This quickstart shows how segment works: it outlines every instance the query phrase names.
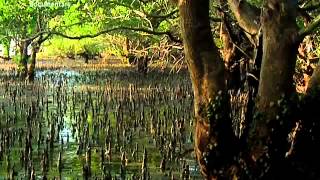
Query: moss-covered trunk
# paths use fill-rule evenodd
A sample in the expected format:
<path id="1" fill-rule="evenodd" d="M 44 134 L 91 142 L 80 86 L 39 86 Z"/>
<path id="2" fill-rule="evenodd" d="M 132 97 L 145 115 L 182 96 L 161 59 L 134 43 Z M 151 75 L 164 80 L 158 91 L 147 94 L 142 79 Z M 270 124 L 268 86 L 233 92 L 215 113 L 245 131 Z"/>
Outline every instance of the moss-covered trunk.
<path id="1" fill-rule="evenodd" d="M 182 32 L 184 42 L 186 58 L 193 86 L 194 94 L 196 126 L 195 141 L 195 153 L 203 174 L 208 179 L 231 179 L 236 176 L 245 179 L 298 179 L 305 176 L 304 172 L 299 171 L 294 158 L 286 156 L 290 148 L 288 137 L 295 120 L 294 114 L 296 105 L 293 77 L 299 40 L 298 28 L 296 24 L 298 2 L 294 0 L 265 0 L 261 17 L 262 41 L 262 61 L 257 99 L 252 123 L 245 125 L 251 128 L 247 137 L 237 140 L 232 133 L 227 92 L 224 74 L 224 66 L 218 50 L 213 41 L 208 17 L 209 7 L 208 0 L 180 0 L 179 4 Z M 237 12 L 236 17 L 241 20 L 241 26 L 249 27 L 248 14 L 244 18 L 241 14 L 247 12 L 238 10 L 234 1 L 228 1 L 235 6 L 230 8 Z M 250 5 L 245 7 L 250 9 Z M 314 77 L 314 82 L 318 81 Z M 256 30 L 258 28 L 250 28 Z"/>
<path id="2" fill-rule="evenodd" d="M 292 115 L 293 95 L 294 91 L 293 80 L 293 76 L 295 69 L 298 33 L 298 28 L 296 24 L 297 10 L 297 2 L 285 0 L 269 0 L 265 2 L 262 18 L 263 46 L 263 53 L 257 102 L 256 107 L 256 115 L 252 127 L 250 142 L 252 157 L 256 160 L 260 159 L 260 161 L 271 159 L 275 166 L 281 164 L 276 161 L 281 161 L 285 159 L 285 155 L 289 148 L 287 137 L 291 127 Z"/>
<path id="3" fill-rule="evenodd" d="M 224 64 L 220 56 L 218 49 L 214 44 L 209 21 L 209 0 L 183 0 L 179 2 L 179 7 L 181 19 L 182 34 L 185 48 L 186 59 L 192 82 L 194 93 L 194 104 L 196 124 L 195 141 L 195 153 L 203 174 L 208 179 L 214 179 L 218 177 L 230 175 L 231 173 L 233 157 L 236 147 L 235 137 L 232 131 L 231 120 L 229 117 L 229 107 L 228 96 L 226 90 L 225 77 L 225 71 Z"/>

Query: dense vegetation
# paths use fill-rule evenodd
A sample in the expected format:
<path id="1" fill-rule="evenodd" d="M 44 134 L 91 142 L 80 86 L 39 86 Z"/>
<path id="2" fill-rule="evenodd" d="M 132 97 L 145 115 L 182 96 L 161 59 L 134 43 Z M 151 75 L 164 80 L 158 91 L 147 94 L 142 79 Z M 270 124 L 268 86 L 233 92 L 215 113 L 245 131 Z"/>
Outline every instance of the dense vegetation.
<path id="1" fill-rule="evenodd" d="M 170 52 L 160 52 L 159 46 L 161 50 L 171 49 L 178 52 L 182 45 L 175 47 L 173 42 L 181 42 L 178 37 L 177 24 L 178 20 L 177 16 L 178 10 L 167 1 L 154 2 L 132 1 L 110 1 L 106 2 L 100 1 L 31 1 L 27 0 L 25 1 L 2 1 L 0 6 L 1 10 L 1 30 L 0 35 L 1 43 L 4 48 L 4 55 L 8 60 L 10 42 L 14 41 L 16 52 L 12 58 L 15 58 L 19 65 L 19 70 L 23 76 L 27 76 L 28 68 L 27 66 L 28 60 L 31 65 L 29 72 L 29 76 L 33 74 L 34 64 L 36 56 L 39 51 L 44 51 L 47 55 L 51 55 L 72 58 L 77 55 L 90 56 L 86 58 L 91 58 L 104 52 L 107 55 L 127 56 L 130 52 L 137 56 L 158 56 L 153 59 L 166 58 L 170 58 Z M 74 39 L 78 41 L 66 41 L 66 39 Z M 28 47 L 33 52 L 27 52 Z M 31 56 L 29 61 L 27 56 Z M 87 39 L 96 37 L 95 39 Z"/>
<path id="2" fill-rule="evenodd" d="M 31 179 L 38 175 L 49 178 L 60 176 L 79 177 L 80 172 L 86 177 L 108 178 L 115 176 L 122 178 L 142 179 L 166 177 L 199 178 L 199 172 L 207 179 L 320 179 L 318 163 L 320 159 L 319 149 L 320 132 L 316 106 L 319 102 L 320 4 L 317 0 L 116 0 L 0 0 L 0 57 L 2 61 L 0 79 L 0 167 L 6 167 L 5 171 L 0 171 L 0 179 L 4 176 L 10 178 L 27 176 Z M 194 153 L 189 150 L 194 135 Z M 57 169 L 52 165 L 52 161 L 58 161 Z M 160 168 L 162 172 L 158 174 L 154 168 Z M 194 165 L 193 160 L 197 160 L 199 167 Z M 71 129 L 72 133 L 65 133 L 66 129 Z M 64 173 L 64 169 L 76 172 Z M 111 154 L 115 154 L 117 158 L 110 158 Z M 194 105 L 194 113 L 189 109 Z M 75 153 L 79 159 L 74 160 Z M 64 142 L 68 136 L 68 143 Z"/>

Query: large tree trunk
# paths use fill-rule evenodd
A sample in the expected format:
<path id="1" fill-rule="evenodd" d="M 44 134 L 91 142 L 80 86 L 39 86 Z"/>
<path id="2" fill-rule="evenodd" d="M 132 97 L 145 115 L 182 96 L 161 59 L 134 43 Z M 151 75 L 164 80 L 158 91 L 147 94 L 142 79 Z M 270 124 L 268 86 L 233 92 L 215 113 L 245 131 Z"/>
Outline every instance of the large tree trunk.
<path id="1" fill-rule="evenodd" d="M 229 100 L 226 90 L 225 77 L 225 72 L 224 64 L 220 56 L 218 49 L 214 44 L 209 21 L 209 0 L 180 0 L 179 5 L 181 20 L 182 33 L 184 41 L 186 59 L 190 74 L 194 92 L 194 105 L 196 122 L 195 143 L 195 153 L 201 169 L 202 174 L 208 179 L 214 179 L 218 177 L 226 177 L 226 174 L 230 175 L 234 173 L 232 164 L 233 158 L 237 148 L 235 136 L 232 130 L 231 120 L 229 116 Z"/>
<path id="2" fill-rule="evenodd" d="M 45 36 L 45 37 L 41 35 L 40 35 L 38 39 L 31 44 L 32 46 L 32 50 L 30 66 L 28 71 L 28 75 L 27 79 L 30 81 L 34 81 L 35 76 L 35 72 L 36 60 L 37 54 L 39 51 L 41 44 L 45 41 L 51 36 L 49 35 Z"/>
<path id="3" fill-rule="evenodd" d="M 261 22 L 252 23 L 248 18 L 257 15 L 256 10 L 251 11 L 252 7 L 244 2 L 236 0 L 228 0 L 232 10 L 236 12 L 236 17 L 242 27 L 254 36 L 259 34 L 260 24 L 262 29 L 262 60 L 258 93 L 253 121 L 250 125 L 250 130 L 247 141 L 238 140 L 232 131 L 229 113 L 229 102 L 224 74 L 224 65 L 217 48 L 213 42 L 209 21 L 209 0 L 179 0 L 179 7 L 181 20 L 182 34 L 184 40 L 185 52 L 194 92 L 194 103 L 196 124 L 195 143 L 195 153 L 203 175 L 208 179 L 231 179 L 237 176 L 244 179 L 297 179 L 305 177 L 309 179 L 316 176 L 298 176 L 309 172 L 300 172 L 302 166 L 296 164 L 298 157 L 286 156 L 290 148 L 288 140 L 288 136 L 295 121 L 294 113 L 296 103 L 293 79 L 297 50 L 300 39 L 296 22 L 298 4 L 297 0 L 265 0 Z M 317 88 L 309 87 L 311 93 L 315 89 L 319 92 L 319 76 L 315 76 L 310 84 L 317 84 Z M 314 74 L 320 74 L 320 70 Z"/>
<path id="4" fill-rule="evenodd" d="M 256 116 L 252 128 L 252 133 L 250 138 L 251 142 L 251 151 L 252 155 L 255 160 L 261 159 L 260 161 L 270 158 L 275 164 L 280 165 L 277 161 L 285 158 L 286 153 L 289 148 L 287 138 L 290 128 L 290 123 L 293 119 L 290 116 L 292 108 L 289 106 L 293 104 L 291 101 L 294 91 L 293 82 L 293 77 L 296 60 L 296 53 L 298 45 L 298 29 L 296 24 L 297 8 L 297 1 L 291 0 L 269 0 L 265 2 L 262 18 L 263 46 L 263 53 L 258 94 L 257 109 Z"/>

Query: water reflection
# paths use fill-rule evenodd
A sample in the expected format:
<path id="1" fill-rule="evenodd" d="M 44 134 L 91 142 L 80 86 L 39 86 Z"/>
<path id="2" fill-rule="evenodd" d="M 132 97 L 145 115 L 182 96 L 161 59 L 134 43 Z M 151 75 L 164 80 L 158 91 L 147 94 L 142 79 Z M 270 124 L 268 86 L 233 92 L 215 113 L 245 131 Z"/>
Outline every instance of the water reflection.
<path id="1" fill-rule="evenodd" d="M 55 178 L 72 179 L 92 178 L 105 179 L 112 178 L 121 179 L 176 179 L 185 178 L 196 179 L 200 178 L 198 169 L 194 160 L 192 148 L 192 128 L 193 124 L 192 109 L 192 94 L 190 82 L 186 73 L 174 74 L 155 72 L 150 73 L 146 76 L 130 71 L 91 70 L 79 71 L 64 69 L 66 70 L 49 70 L 37 71 L 36 82 L 32 83 L 18 81 L 6 73 L 1 75 L 0 97 L 4 97 L 0 103 L 0 178 L 6 178 L 10 179 L 26 177 L 47 178 L 51 179 Z"/>

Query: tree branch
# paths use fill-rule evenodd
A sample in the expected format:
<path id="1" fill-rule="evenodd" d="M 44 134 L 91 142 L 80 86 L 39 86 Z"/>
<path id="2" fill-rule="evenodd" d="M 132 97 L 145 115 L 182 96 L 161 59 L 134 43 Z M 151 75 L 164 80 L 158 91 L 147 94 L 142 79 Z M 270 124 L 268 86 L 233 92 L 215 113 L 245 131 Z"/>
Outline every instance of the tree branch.
<path id="1" fill-rule="evenodd" d="M 64 34 L 60 32 L 53 31 L 51 32 L 53 35 L 57 35 L 65 38 L 70 39 L 78 40 L 86 38 L 94 38 L 100 36 L 100 35 L 109 33 L 113 31 L 122 30 L 127 30 L 143 32 L 154 35 L 167 35 L 172 41 L 182 43 L 182 41 L 181 40 L 176 38 L 170 31 L 165 31 L 163 32 L 159 31 L 155 31 L 148 29 L 142 28 L 128 27 L 124 26 L 120 26 L 118 27 L 117 27 L 101 31 L 95 34 L 89 34 L 77 36 L 71 36 Z"/>
<path id="2" fill-rule="evenodd" d="M 177 9 L 173 10 L 173 11 L 169 13 L 164 15 L 160 15 L 150 14 L 146 13 L 143 9 L 143 12 L 139 12 L 145 16 L 145 17 L 154 18 L 165 19 L 170 17 L 179 12 L 178 9 Z M 111 4 L 112 4 L 125 7 L 131 10 L 137 11 L 138 10 L 130 5 L 125 4 L 113 1 L 112 1 L 108 3 Z"/>
<path id="3" fill-rule="evenodd" d="M 230 25 L 231 24 L 227 22 L 226 16 L 225 14 L 223 15 L 224 17 L 222 21 L 224 23 L 226 31 L 228 34 L 230 43 L 231 43 L 245 56 L 249 59 L 252 59 L 252 57 L 248 55 L 245 51 L 238 46 L 235 41 L 236 38 L 235 37 L 233 33 L 232 35 L 232 30 Z"/>
<path id="4" fill-rule="evenodd" d="M 319 3 L 315 5 L 312 5 L 305 7 L 300 8 L 301 10 L 306 11 L 311 11 L 316 10 L 320 8 L 320 3 Z"/>
<path id="5" fill-rule="evenodd" d="M 174 10 L 171 12 L 165 15 L 158 15 L 148 14 L 145 16 L 153 18 L 165 19 L 170 17 L 179 12 L 179 10 L 177 9 L 175 10 Z"/>
<path id="6" fill-rule="evenodd" d="M 320 15 L 319 15 L 304 29 L 299 31 L 299 42 L 301 42 L 305 37 L 306 36 L 314 32 L 316 29 L 317 28 L 320 26 Z"/>
<path id="7" fill-rule="evenodd" d="M 244 0 L 228 0 L 228 3 L 231 10 L 234 14 L 236 19 L 239 24 L 240 27 L 242 28 L 247 32 L 252 35 L 254 35 L 258 34 L 260 26 L 260 19 L 259 21 L 260 13 L 260 9 L 250 4 Z"/>
<path id="8" fill-rule="evenodd" d="M 307 4 L 312 0 L 299 0 L 298 3 L 298 5 L 303 5 Z"/>
<path id="9" fill-rule="evenodd" d="M 44 30 L 37 32 L 37 33 L 30 37 L 29 38 L 21 39 L 21 41 L 32 41 L 40 36 L 44 34 L 49 34 L 53 31 L 51 30 Z M 61 26 L 58 28 L 67 28 L 77 25 L 81 25 L 82 23 L 83 22 L 78 22 L 73 24 Z M 57 28 L 59 27 L 54 27 L 53 30 L 54 32 L 56 28 Z"/>
<path id="10" fill-rule="evenodd" d="M 144 28 L 128 27 L 124 26 L 121 26 L 117 27 L 101 31 L 95 34 L 89 34 L 77 36 L 73 36 L 67 35 L 57 31 L 53 30 L 40 31 L 31 37 L 20 40 L 23 41 L 32 41 L 38 37 L 44 34 L 58 35 L 59 36 L 69 39 L 78 40 L 88 38 L 94 38 L 100 36 L 100 35 L 109 33 L 113 31 L 122 30 L 129 30 L 134 31 L 143 32 L 154 35 L 165 35 L 169 37 L 169 39 L 173 41 L 178 43 L 182 43 L 182 41 L 176 37 L 169 31 L 156 31 L 149 29 Z"/>

